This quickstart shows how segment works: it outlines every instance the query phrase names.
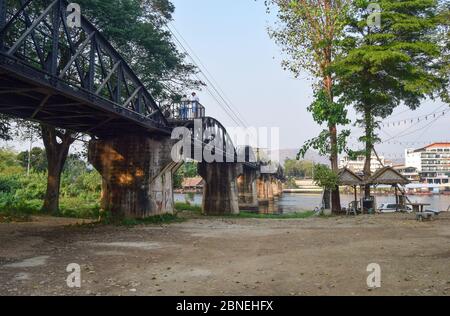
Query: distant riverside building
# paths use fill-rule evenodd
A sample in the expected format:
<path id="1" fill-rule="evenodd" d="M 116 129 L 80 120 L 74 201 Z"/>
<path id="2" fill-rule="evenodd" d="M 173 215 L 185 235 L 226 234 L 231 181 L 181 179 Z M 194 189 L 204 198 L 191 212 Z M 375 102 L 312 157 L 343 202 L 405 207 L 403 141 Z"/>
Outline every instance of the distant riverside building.
<path id="1" fill-rule="evenodd" d="M 363 173 L 364 169 L 365 161 L 366 160 L 364 156 L 360 156 L 355 160 L 351 160 L 348 156 L 344 156 L 344 157 L 340 159 L 339 165 L 339 169 L 346 168 L 350 170 L 355 173 Z M 384 158 L 384 157 L 380 155 L 379 160 L 376 156 L 372 156 L 371 161 L 371 172 L 374 173 L 378 170 L 384 167 L 392 166 L 392 163 Z"/>
<path id="2" fill-rule="evenodd" d="M 406 149 L 405 160 L 405 166 L 413 167 L 417 169 L 423 182 L 429 184 L 450 184 L 450 143 L 434 143 L 419 149 Z"/>
<path id="3" fill-rule="evenodd" d="M 203 190 L 204 184 L 204 180 L 200 177 L 196 177 L 194 178 L 185 178 L 182 183 L 182 187 L 183 191 L 188 192 L 200 192 Z"/>
<path id="4" fill-rule="evenodd" d="M 420 183 L 421 181 L 421 177 L 419 172 L 417 168 L 416 167 L 412 167 L 405 165 L 395 165 L 392 167 L 406 178 L 413 183 Z"/>

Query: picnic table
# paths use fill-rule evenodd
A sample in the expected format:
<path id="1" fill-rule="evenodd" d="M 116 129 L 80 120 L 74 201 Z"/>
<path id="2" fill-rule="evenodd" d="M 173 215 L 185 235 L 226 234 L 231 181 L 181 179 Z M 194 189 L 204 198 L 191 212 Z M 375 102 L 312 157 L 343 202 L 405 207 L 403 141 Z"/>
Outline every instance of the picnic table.
<path id="1" fill-rule="evenodd" d="M 432 212 L 428 212 L 424 211 L 425 207 L 427 206 L 431 206 L 431 204 L 425 203 L 409 203 L 405 205 L 412 206 L 414 212 L 416 212 L 416 219 L 422 221 L 426 219 L 431 219 L 433 218 L 435 214 Z"/>
<path id="2" fill-rule="evenodd" d="M 405 205 L 412 206 L 414 212 L 423 213 L 426 206 L 431 206 L 431 204 L 423 203 L 408 203 Z"/>

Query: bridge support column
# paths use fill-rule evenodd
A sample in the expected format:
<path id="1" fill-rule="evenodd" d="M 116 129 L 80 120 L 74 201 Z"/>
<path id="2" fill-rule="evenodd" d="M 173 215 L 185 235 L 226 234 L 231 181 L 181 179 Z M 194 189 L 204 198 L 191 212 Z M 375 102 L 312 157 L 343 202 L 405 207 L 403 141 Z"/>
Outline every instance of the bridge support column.
<path id="1" fill-rule="evenodd" d="M 174 208 L 173 194 L 172 173 L 178 166 L 171 159 L 171 153 L 172 143 L 170 138 L 160 138 L 138 135 L 127 135 L 127 136 L 101 140 L 92 140 L 89 145 L 89 160 L 102 176 L 102 209 L 110 211 L 115 218 L 144 218 L 157 215 L 172 213 Z"/>
<path id="2" fill-rule="evenodd" d="M 272 188 L 270 182 L 270 176 L 266 174 L 267 175 L 261 175 L 258 180 L 257 182 L 258 192 L 258 196 L 259 204 L 265 205 L 270 203 L 269 202 L 273 200 L 273 195 Z"/>
<path id="3" fill-rule="evenodd" d="M 238 194 L 237 185 L 237 176 L 238 172 L 236 163 L 207 163 L 203 162 L 198 165 L 198 170 L 205 183 L 203 193 L 203 210 L 204 214 L 213 216 L 220 215 L 234 215 L 239 214 Z"/>
<path id="4" fill-rule="evenodd" d="M 266 180 L 266 185 L 268 193 L 268 199 L 269 201 L 273 201 L 274 199 L 274 192 L 272 182 L 272 177 L 273 176 L 269 175 Z"/>
<path id="5" fill-rule="evenodd" d="M 274 197 L 279 197 L 281 196 L 281 192 L 279 190 L 278 180 L 276 179 L 272 179 L 271 184 Z"/>
<path id="6" fill-rule="evenodd" d="M 283 183 L 280 179 L 278 182 L 279 189 L 280 195 L 281 196 L 283 196 L 284 192 Z"/>
<path id="7" fill-rule="evenodd" d="M 258 170 L 247 167 L 241 163 L 238 173 L 240 174 L 237 180 L 239 199 L 239 210 L 258 210 L 258 192 L 257 188 Z"/>

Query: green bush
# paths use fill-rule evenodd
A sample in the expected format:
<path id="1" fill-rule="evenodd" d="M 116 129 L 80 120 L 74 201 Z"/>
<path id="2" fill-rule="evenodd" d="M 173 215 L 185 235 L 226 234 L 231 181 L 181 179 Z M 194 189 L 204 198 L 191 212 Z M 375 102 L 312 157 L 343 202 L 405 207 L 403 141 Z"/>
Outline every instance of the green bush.
<path id="1" fill-rule="evenodd" d="M 193 205 L 186 203 L 181 203 L 181 202 L 175 204 L 175 209 L 178 211 L 188 211 L 201 213 L 202 211 L 202 207 L 197 205 Z"/>
<path id="2" fill-rule="evenodd" d="M 31 174 L 28 176 L 15 174 L 17 175 L 0 175 L 0 211 L 21 211 L 29 213 L 35 213 L 39 211 L 42 203 L 35 200 L 42 200 L 45 193 L 46 184 L 45 175 L 41 174 Z"/>
<path id="3" fill-rule="evenodd" d="M 94 172 L 85 172 L 81 174 L 76 176 L 72 176 L 68 174 L 63 174 L 62 180 L 61 191 L 61 195 L 65 197 L 79 197 L 85 199 L 92 199 L 94 196 L 98 198 L 100 194 L 101 190 L 101 177 L 98 173 L 93 171 Z"/>
<path id="4" fill-rule="evenodd" d="M 0 195 L 3 193 L 15 193 L 16 190 L 20 188 L 20 183 L 19 179 L 20 177 L 16 175 L 17 176 L 9 176 L 1 174 L 0 175 Z"/>
<path id="5" fill-rule="evenodd" d="M 36 164 L 34 161 L 30 172 L 27 176 L 26 168 L 23 167 L 28 156 L 22 153 L 18 155 L 12 151 L 5 149 L 0 149 L 0 214 L 3 219 L 20 218 L 19 214 L 26 215 L 40 214 L 46 192 L 47 176 L 46 172 L 37 172 Z M 85 162 L 75 155 L 71 155 L 68 160 L 61 178 L 60 197 L 60 209 L 59 216 L 81 218 L 98 218 L 100 211 L 101 177 L 97 172 L 88 170 Z M 35 149 L 36 154 L 42 155 L 43 151 Z"/>
<path id="6" fill-rule="evenodd" d="M 46 184 L 47 178 L 46 174 L 42 173 L 31 173 L 27 176 L 25 175 L 20 177 L 19 184 L 20 182 L 20 188 L 15 191 L 15 197 L 19 200 L 24 200 L 22 201 L 37 199 L 43 199 L 45 195 L 46 191 Z"/>

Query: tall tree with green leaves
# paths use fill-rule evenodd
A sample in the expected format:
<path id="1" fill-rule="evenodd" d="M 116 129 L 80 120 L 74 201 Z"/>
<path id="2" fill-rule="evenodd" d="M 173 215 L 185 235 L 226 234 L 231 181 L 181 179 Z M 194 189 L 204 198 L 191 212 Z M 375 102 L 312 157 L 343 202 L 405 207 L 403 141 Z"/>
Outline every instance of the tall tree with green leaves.
<path id="1" fill-rule="evenodd" d="M 47 159 L 45 151 L 39 147 L 34 147 L 29 151 L 23 151 L 18 154 L 17 158 L 24 169 L 29 169 L 38 172 L 46 172 L 48 167 L 47 164 Z"/>
<path id="2" fill-rule="evenodd" d="M 77 134 L 71 131 L 58 129 L 54 127 L 43 124 L 41 124 L 41 133 L 44 144 L 48 164 L 47 187 L 42 210 L 51 214 L 57 214 L 59 211 L 59 204 L 61 181 L 61 175 L 69 153 L 70 147 L 76 140 Z"/>
<path id="3" fill-rule="evenodd" d="M 440 0 L 438 19 L 439 25 L 439 30 L 437 39 L 442 49 L 441 58 L 442 56 L 441 73 L 442 77 L 446 80 L 447 85 L 445 89 L 441 92 L 441 98 L 450 105 L 450 92 L 449 94 L 450 86 L 450 1 L 446 0 Z"/>
<path id="4" fill-rule="evenodd" d="M 333 173 L 338 173 L 338 154 L 340 150 L 340 137 L 338 131 L 338 125 L 347 124 L 346 111 L 342 104 L 335 102 L 334 93 L 334 80 L 330 67 L 334 60 L 339 48 L 337 45 L 346 24 L 348 10 L 351 0 L 269 0 L 265 2 L 270 7 L 275 6 L 277 10 L 278 26 L 269 33 L 282 48 L 287 57 L 283 62 L 283 66 L 286 70 L 290 70 L 296 76 L 303 72 L 309 72 L 317 81 L 314 87 L 316 96 L 315 101 L 309 108 L 316 122 L 327 127 L 318 137 L 307 142 L 299 154 L 299 158 L 306 153 L 307 148 L 319 149 L 320 153 L 329 155 Z M 337 185 L 332 192 L 332 212 L 339 212 L 341 207 L 340 202 L 339 189 Z"/>
<path id="5" fill-rule="evenodd" d="M 419 107 L 422 101 L 428 97 L 433 98 L 443 89 L 444 81 L 439 73 L 441 60 L 441 48 L 437 42 L 435 36 L 438 26 L 437 12 L 438 0 L 378 0 L 382 11 L 374 14 L 379 14 L 381 21 L 380 25 L 376 26 L 368 22 L 372 13 L 368 8 L 371 1 L 367 0 L 358 0 L 353 2 L 352 13 L 349 17 L 346 35 L 341 42 L 340 46 L 342 50 L 333 65 L 332 69 L 337 78 L 335 90 L 340 102 L 354 107 L 359 115 L 356 123 L 364 129 L 364 136 L 359 140 L 365 144 L 364 154 L 366 158 L 364 171 L 366 179 L 371 176 L 370 163 L 375 144 L 380 141 L 377 132 L 379 121 L 391 115 L 395 108 L 402 103 L 412 109 Z M 370 196 L 370 186 L 366 186 L 366 196 Z"/>

